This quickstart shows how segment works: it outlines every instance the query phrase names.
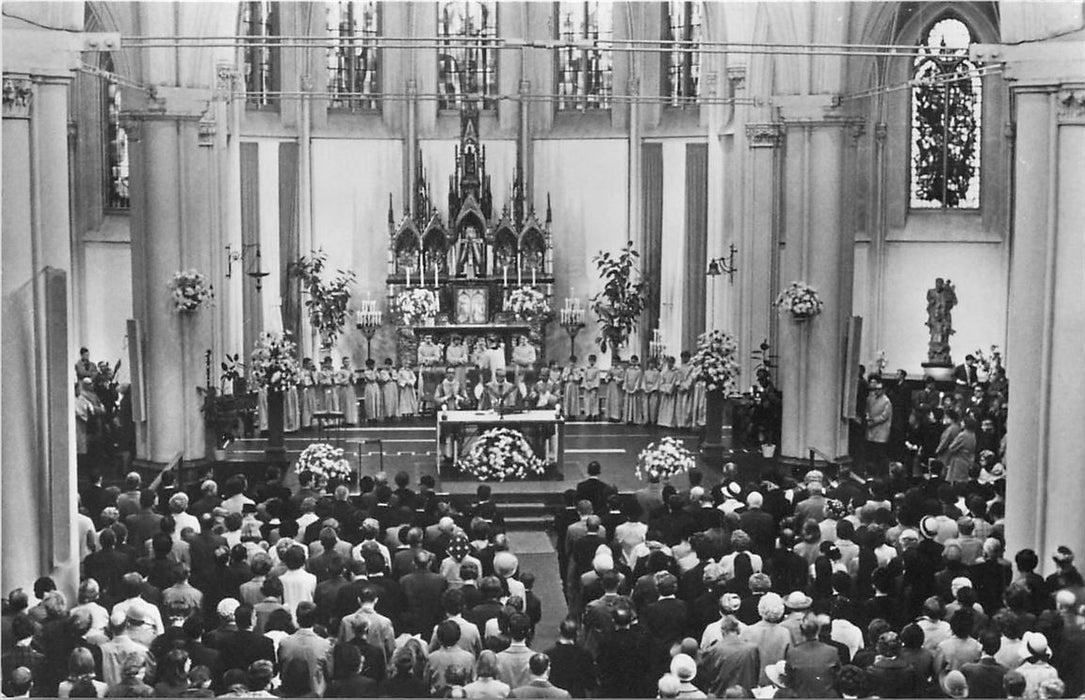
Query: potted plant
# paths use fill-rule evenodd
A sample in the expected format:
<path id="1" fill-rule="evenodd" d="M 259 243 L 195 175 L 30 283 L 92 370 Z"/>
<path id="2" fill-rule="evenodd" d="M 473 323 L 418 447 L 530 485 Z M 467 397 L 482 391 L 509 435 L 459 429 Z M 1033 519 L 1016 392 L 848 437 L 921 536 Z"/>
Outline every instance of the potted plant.
<path id="1" fill-rule="evenodd" d="M 299 259 L 292 269 L 292 274 L 300 279 L 306 296 L 305 305 L 309 313 L 310 322 L 320 335 L 323 349 L 330 348 L 341 333 L 347 319 L 347 311 L 350 299 L 350 288 L 356 281 L 356 274 L 351 271 L 337 270 L 331 280 L 324 281 L 324 272 L 327 259 L 326 253 L 321 249 Z"/>
<path id="2" fill-rule="evenodd" d="M 225 394 L 228 386 L 234 395 L 239 396 L 244 395 L 248 393 L 248 389 L 244 375 L 244 370 L 245 366 L 240 357 L 239 352 L 232 355 L 226 354 L 224 361 L 220 364 L 221 368 L 221 393 Z"/>
<path id="3" fill-rule="evenodd" d="M 601 335 L 598 339 L 602 351 L 606 352 L 609 348 L 612 355 L 616 354 L 618 349 L 635 329 L 644 310 L 647 299 L 647 291 L 645 283 L 639 276 L 636 265 L 639 255 L 630 240 L 616 256 L 602 250 L 595 256 L 594 261 L 604 285 L 602 290 L 591 297 L 591 307 L 596 316 Z"/>
<path id="4" fill-rule="evenodd" d="M 706 449 L 720 449 L 722 445 L 722 426 L 724 415 L 724 400 L 727 394 L 733 392 L 740 369 L 737 359 L 737 343 L 731 335 L 721 330 L 712 330 L 701 334 L 698 338 L 697 350 L 689 362 L 698 376 L 705 382 L 706 396 L 706 423 L 704 445 Z"/>

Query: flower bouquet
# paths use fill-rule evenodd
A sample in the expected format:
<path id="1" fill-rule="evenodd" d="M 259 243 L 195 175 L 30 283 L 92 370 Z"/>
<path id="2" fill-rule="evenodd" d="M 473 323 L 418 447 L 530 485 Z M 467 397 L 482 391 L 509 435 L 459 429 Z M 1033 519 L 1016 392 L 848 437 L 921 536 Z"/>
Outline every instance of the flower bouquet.
<path id="1" fill-rule="evenodd" d="M 393 299 L 393 309 L 405 325 L 417 325 L 424 319 L 435 316 L 439 310 L 439 303 L 436 293 L 431 290 L 420 288 L 414 288 L 399 292 Z"/>
<path id="2" fill-rule="evenodd" d="M 172 294 L 175 310 L 180 313 L 190 313 L 196 311 L 207 301 L 213 298 L 213 290 L 202 273 L 194 269 L 177 271 L 169 284 Z"/>
<path id="3" fill-rule="evenodd" d="M 736 357 L 737 353 L 737 343 L 732 336 L 722 330 L 713 330 L 701 334 L 698 338 L 697 350 L 690 362 L 698 376 L 705 381 L 705 389 L 710 392 L 717 391 L 726 392 L 733 389 L 740 370 Z"/>
<path id="4" fill-rule="evenodd" d="M 665 480 L 678 473 L 688 471 L 696 466 L 696 461 L 694 456 L 684 445 L 680 440 L 670 436 L 665 436 L 657 443 L 651 443 L 639 454 L 636 466 L 636 476 L 642 480 L 656 479 Z"/>
<path id="5" fill-rule="evenodd" d="M 781 313 L 786 312 L 790 314 L 793 320 L 801 321 L 811 318 L 821 313 L 823 304 L 816 289 L 806 283 L 795 281 L 781 292 L 774 303 L 779 307 Z"/>
<path id="6" fill-rule="evenodd" d="M 503 481 L 507 479 L 522 479 L 530 475 L 542 475 L 545 471 L 545 463 L 535 455 L 531 447 L 520 432 L 506 428 L 494 428 L 481 434 L 458 462 L 459 468 L 466 473 L 474 476 L 482 481 Z"/>
<path id="7" fill-rule="evenodd" d="M 295 468 L 297 474 L 308 473 L 312 474 L 318 484 L 326 485 L 330 480 L 348 481 L 352 475 L 352 470 L 348 461 L 343 456 L 345 452 L 326 443 L 313 443 L 308 445 L 300 455 Z"/>
<path id="8" fill-rule="evenodd" d="M 505 299 L 504 310 L 511 312 L 519 319 L 528 320 L 549 315 L 551 311 L 546 295 L 541 291 L 533 287 L 527 286 L 522 286 L 510 292 Z"/>
<path id="9" fill-rule="evenodd" d="M 276 332 L 272 333 L 264 332 L 260 337 L 252 353 L 250 365 L 252 379 L 256 386 L 271 391 L 283 391 L 299 384 L 299 370 L 296 358 L 296 346 L 285 334 Z"/>

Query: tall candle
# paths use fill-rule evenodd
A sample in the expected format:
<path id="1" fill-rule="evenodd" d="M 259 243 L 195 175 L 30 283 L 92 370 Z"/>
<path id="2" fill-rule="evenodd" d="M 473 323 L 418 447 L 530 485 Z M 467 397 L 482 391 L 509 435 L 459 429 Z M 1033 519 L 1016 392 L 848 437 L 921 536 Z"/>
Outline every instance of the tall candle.
<path id="1" fill-rule="evenodd" d="M 532 266 L 532 286 L 536 286 L 536 268 Z"/>
<path id="2" fill-rule="evenodd" d="M 502 267 L 503 275 L 503 285 L 507 287 L 508 286 L 507 265 Z"/>
<path id="3" fill-rule="evenodd" d="M 411 268 L 407 266 L 406 271 L 406 286 L 409 288 L 411 284 Z"/>

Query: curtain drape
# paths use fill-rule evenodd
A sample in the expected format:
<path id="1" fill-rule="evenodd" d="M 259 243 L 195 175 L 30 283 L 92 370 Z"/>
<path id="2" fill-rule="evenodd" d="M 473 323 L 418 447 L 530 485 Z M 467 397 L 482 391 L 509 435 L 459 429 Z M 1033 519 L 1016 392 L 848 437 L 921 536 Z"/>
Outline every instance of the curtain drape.
<path id="1" fill-rule="evenodd" d="M 651 330 L 658 327 L 660 315 L 663 213 L 663 194 L 664 184 L 663 149 L 661 143 L 648 143 L 643 145 L 642 156 L 642 223 L 644 234 L 644 246 L 642 252 L 642 271 L 648 293 L 648 303 L 643 317 L 645 326 L 640 329 L 641 341 L 639 351 L 642 361 L 647 354 L 648 342 L 651 337 Z"/>
<path id="2" fill-rule="evenodd" d="M 685 288 L 683 330 L 683 346 L 693 352 L 696 347 L 697 336 L 705 330 L 705 319 L 708 302 L 706 295 L 707 243 L 708 204 L 707 197 L 708 171 L 707 144 L 690 143 L 686 147 L 686 217 L 685 221 L 686 249 Z"/>

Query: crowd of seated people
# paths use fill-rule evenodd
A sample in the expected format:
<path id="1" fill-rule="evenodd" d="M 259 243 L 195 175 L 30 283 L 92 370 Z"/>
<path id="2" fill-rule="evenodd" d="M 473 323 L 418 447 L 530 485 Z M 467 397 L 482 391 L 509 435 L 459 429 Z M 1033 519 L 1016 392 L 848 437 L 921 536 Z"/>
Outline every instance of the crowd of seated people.
<path id="1" fill-rule="evenodd" d="M 655 481 L 633 494 L 619 494 L 603 480 L 598 463 L 589 466 L 587 479 L 565 494 L 565 506 L 557 515 L 560 566 L 570 613 L 566 624 L 592 663 L 587 690 L 601 697 L 1076 697 L 1085 692 L 1085 588 L 1067 547 L 1052 551 L 1056 573 L 1041 578 L 1039 556 L 1031 550 L 1004 553 L 1004 488 L 1001 481 L 948 483 L 937 460 L 928 475 L 914 476 L 897 462 L 886 478 L 867 481 L 843 466 L 835 475 L 810 470 L 801 481 L 788 477 L 743 481 L 733 463 L 723 466 L 723 479 L 709 489 L 695 471 L 686 490 Z"/>
<path id="2" fill-rule="evenodd" d="M 1085 692 L 1085 639 L 1082 580 L 1069 548 L 1054 549 L 1054 573 L 1044 579 L 1035 551 L 1004 552 L 1003 488 L 999 483 L 947 482 L 938 463 L 921 478 L 893 464 L 886 478 L 865 481 L 843 466 L 836 472 L 744 480 L 730 463 L 710 488 L 696 470 L 683 490 L 657 481 L 632 494 L 616 493 L 593 462 L 586 480 L 564 494 L 566 506 L 555 514 L 558 561 L 568 609 L 554 645 L 535 643 L 542 610 L 531 573 L 521 571 L 490 488 L 481 484 L 476 501 L 458 508 L 440 497 L 427 477 L 414 489 L 406 473 L 369 479 L 357 497 L 341 485 L 319 490 L 303 476 L 297 489 L 287 489 L 274 469 L 255 487 L 241 477 L 196 483 L 189 494 L 176 487 L 144 489 L 137 474 L 129 475 L 124 491 L 86 487 L 80 521 L 86 549 L 77 600 L 67 600 L 48 577 L 8 593 L 2 621 L 4 694 L 44 696 L 293 697 L 1075 697 Z"/>
<path id="3" fill-rule="evenodd" d="M 303 473 L 296 490 L 286 489 L 273 468 L 263 483 L 253 487 L 242 476 L 197 482 L 189 492 L 156 481 L 146 489 L 138 473 L 129 473 L 123 490 L 90 483 L 82 490 L 79 532 L 84 551 L 77 600 L 69 600 L 48 576 L 8 593 L 4 602 L 2 671 L 4 695 L 60 696 L 265 697 L 399 697 L 442 696 L 450 689 L 479 684 L 515 690 L 545 682 L 549 661 L 524 653 L 542 614 L 530 573 L 521 571 L 488 486 L 480 485 L 476 501 L 458 508 L 435 492 L 432 478 L 425 477 L 414 489 L 406 472 L 365 479 L 361 495 L 352 495 L 342 483 L 319 488 Z"/>

